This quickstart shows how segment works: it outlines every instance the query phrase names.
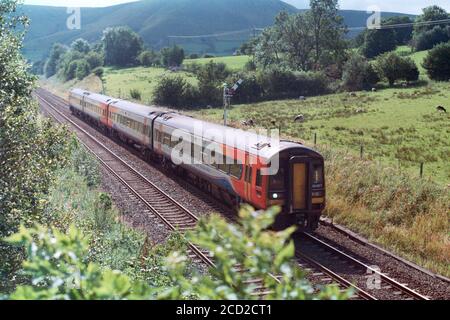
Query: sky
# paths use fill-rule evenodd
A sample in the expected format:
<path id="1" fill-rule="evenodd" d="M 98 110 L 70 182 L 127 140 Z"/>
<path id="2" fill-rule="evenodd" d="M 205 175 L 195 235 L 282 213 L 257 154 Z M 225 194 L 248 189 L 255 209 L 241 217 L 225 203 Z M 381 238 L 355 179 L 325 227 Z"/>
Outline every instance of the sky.
<path id="1" fill-rule="evenodd" d="M 450 0 L 407 0 L 409 1 L 401 0 L 339 0 L 341 9 L 367 10 L 371 6 L 376 5 L 383 11 L 408 13 L 415 14 L 419 14 L 424 7 L 435 4 L 444 8 L 448 11 L 450 11 Z M 98 6 L 108 6 L 134 1 L 132 0 L 25 0 L 25 4 L 48 5 L 73 7 Z M 299 8 L 306 8 L 310 0 L 282 0 Z"/>

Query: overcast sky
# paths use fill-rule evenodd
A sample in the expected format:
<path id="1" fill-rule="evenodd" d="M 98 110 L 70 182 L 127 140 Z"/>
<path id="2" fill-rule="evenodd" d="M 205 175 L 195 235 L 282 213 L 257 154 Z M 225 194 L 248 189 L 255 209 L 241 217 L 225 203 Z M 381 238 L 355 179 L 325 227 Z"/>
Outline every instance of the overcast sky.
<path id="1" fill-rule="evenodd" d="M 407 13 L 417 14 L 421 12 L 421 9 L 427 6 L 435 4 L 444 8 L 448 11 L 450 11 L 450 0 L 368 0 L 339 0 L 342 9 L 366 10 L 371 6 L 375 5 L 381 8 L 382 11 L 400 12 Z M 77 7 L 90 6 L 108 6 L 128 2 L 132 2 L 132 0 L 25 0 L 26 4 L 52 5 L 59 6 L 73 6 Z M 299 8 L 305 8 L 308 6 L 309 0 L 282 0 Z"/>

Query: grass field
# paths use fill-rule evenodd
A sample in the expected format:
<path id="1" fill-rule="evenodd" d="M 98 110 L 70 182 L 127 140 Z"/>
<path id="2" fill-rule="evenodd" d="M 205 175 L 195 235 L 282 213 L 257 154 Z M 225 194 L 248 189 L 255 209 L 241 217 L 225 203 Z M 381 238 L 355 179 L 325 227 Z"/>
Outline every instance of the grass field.
<path id="1" fill-rule="evenodd" d="M 159 79 L 165 75 L 180 75 L 188 81 L 192 83 L 196 83 L 196 79 L 193 75 L 186 72 L 178 72 L 176 73 L 160 68 L 149 67 L 151 68 L 140 67 L 121 69 L 117 69 L 109 67 L 105 69 L 104 79 L 105 77 L 105 90 L 106 94 L 116 97 L 120 97 L 126 99 L 131 99 L 130 90 L 135 89 L 139 90 L 141 93 L 143 103 L 151 104 L 154 89 Z M 205 64 L 212 60 L 212 61 L 225 63 L 231 70 L 241 70 L 250 57 L 246 56 L 230 56 L 228 57 L 206 58 L 190 60 L 185 60 L 184 64 L 186 65 L 194 63 Z"/>
<path id="2" fill-rule="evenodd" d="M 414 175 L 419 175 L 419 166 L 422 161 L 425 165 L 425 177 L 431 177 L 442 183 L 450 183 L 450 116 L 436 111 L 436 105 L 447 105 L 450 97 L 450 83 L 445 83 L 415 88 L 387 89 L 373 93 L 357 93 L 355 97 L 345 93 L 310 98 L 305 101 L 292 100 L 265 102 L 261 103 L 235 106 L 229 111 L 229 119 L 234 126 L 239 126 L 243 119 L 253 119 L 256 125 L 267 129 L 274 126 L 270 123 L 275 119 L 277 127 L 281 127 L 282 135 L 297 140 L 302 140 L 312 143 L 315 133 L 319 145 L 330 145 L 338 149 L 343 149 L 355 154 L 360 154 L 360 147 L 364 146 L 364 157 L 386 163 L 402 170 L 407 170 Z M 223 111 L 219 109 L 204 109 L 190 113 L 194 116 L 218 122 L 222 120 Z M 300 114 L 304 115 L 305 119 L 304 123 L 294 123 L 294 118 Z"/>
<path id="3" fill-rule="evenodd" d="M 176 74 L 184 77 L 191 82 L 196 82 L 195 77 L 185 72 L 181 72 L 173 73 L 162 68 L 153 68 L 135 67 L 137 68 L 118 69 L 110 68 L 106 68 L 104 76 L 105 80 L 105 92 L 109 95 L 125 99 L 131 99 L 130 90 L 135 89 L 139 90 L 141 93 L 143 103 L 151 104 L 154 89 L 159 79 L 165 75 Z"/>
<path id="4" fill-rule="evenodd" d="M 211 61 L 212 61 L 216 63 L 225 63 L 230 69 L 235 71 L 242 70 L 247 62 L 251 60 L 250 56 L 229 56 L 225 57 L 208 58 L 192 59 L 188 59 L 184 61 L 184 64 L 187 65 L 194 63 L 203 64 L 205 64 Z"/>

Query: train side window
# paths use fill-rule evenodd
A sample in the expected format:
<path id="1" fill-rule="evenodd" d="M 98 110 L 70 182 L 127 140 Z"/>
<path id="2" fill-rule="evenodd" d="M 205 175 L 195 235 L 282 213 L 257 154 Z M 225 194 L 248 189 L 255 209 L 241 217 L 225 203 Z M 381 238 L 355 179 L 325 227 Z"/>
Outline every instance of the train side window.
<path id="1" fill-rule="evenodd" d="M 256 186 L 258 187 L 262 187 L 262 178 L 261 171 L 262 170 L 258 169 L 256 175 Z"/>
<path id="2" fill-rule="evenodd" d="M 240 180 L 242 176 L 243 168 L 243 166 L 239 164 L 233 164 L 235 165 L 231 165 L 230 172 L 231 176 L 235 177 L 235 178 Z"/>
<path id="3" fill-rule="evenodd" d="M 223 155 L 221 161 L 223 161 L 219 164 L 218 168 L 220 168 L 218 169 L 226 173 L 228 173 L 228 170 L 227 159 L 226 155 Z"/>
<path id="4" fill-rule="evenodd" d="M 169 147 L 170 147 L 171 143 L 171 139 L 169 134 L 165 133 L 162 135 L 164 135 L 163 138 L 163 144 Z"/>

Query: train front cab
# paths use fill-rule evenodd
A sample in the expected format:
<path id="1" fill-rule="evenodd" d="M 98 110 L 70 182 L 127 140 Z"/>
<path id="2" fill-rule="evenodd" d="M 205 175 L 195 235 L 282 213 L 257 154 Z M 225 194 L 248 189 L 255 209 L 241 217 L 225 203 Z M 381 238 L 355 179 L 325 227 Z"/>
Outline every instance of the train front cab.
<path id="1" fill-rule="evenodd" d="M 292 149 L 281 153 L 279 162 L 280 166 L 279 170 L 277 174 L 269 177 L 268 194 L 268 202 L 269 206 L 278 205 L 282 207 L 282 214 L 279 215 L 275 224 L 276 228 L 282 229 L 292 225 L 297 225 L 300 230 L 315 230 L 318 226 L 319 221 L 321 214 L 325 207 L 325 195 L 324 162 L 322 156 L 312 150 Z"/>

